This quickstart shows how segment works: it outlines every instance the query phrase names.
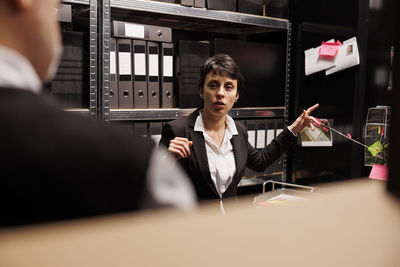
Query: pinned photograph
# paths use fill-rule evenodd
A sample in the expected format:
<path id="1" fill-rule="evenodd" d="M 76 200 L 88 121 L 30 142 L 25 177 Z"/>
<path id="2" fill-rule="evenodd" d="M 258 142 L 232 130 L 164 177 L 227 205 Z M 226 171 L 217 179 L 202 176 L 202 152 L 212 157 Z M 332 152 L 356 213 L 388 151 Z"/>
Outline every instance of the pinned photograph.
<path id="1" fill-rule="evenodd" d="M 352 44 L 347 46 L 347 51 L 346 56 L 348 56 L 352 54 L 353 52 L 353 45 Z"/>

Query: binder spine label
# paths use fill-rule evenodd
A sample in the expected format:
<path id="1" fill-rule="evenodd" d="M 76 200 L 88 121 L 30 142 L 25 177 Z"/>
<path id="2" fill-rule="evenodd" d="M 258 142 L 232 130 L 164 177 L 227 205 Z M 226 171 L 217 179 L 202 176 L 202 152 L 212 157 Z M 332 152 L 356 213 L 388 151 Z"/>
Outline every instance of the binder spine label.
<path id="1" fill-rule="evenodd" d="M 163 69 L 164 71 L 163 75 L 165 79 L 167 76 L 168 78 L 172 78 L 173 76 L 173 61 L 172 48 L 164 48 Z"/>
<path id="2" fill-rule="evenodd" d="M 145 37 L 145 27 L 141 25 L 132 24 L 128 23 L 126 23 L 125 26 L 125 34 L 127 37 L 138 38 L 144 39 Z"/>
<path id="3" fill-rule="evenodd" d="M 126 77 L 125 77 L 124 81 L 125 80 L 130 80 L 130 77 L 132 73 L 131 68 L 131 59 L 130 46 L 125 44 L 120 44 L 119 47 L 119 72 L 120 76 L 129 76 L 129 79 Z"/>
<path id="4" fill-rule="evenodd" d="M 145 54 L 139 53 L 141 54 L 135 53 L 134 58 L 134 74 L 136 79 L 136 76 L 144 76 L 145 78 L 146 72 L 146 61 Z"/>

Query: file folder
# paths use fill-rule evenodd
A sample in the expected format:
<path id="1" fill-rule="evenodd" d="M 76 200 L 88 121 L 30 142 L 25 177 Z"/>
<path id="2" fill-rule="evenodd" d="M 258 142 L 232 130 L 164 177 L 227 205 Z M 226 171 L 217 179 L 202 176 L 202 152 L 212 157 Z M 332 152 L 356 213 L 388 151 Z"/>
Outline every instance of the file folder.
<path id="1" fill-rule="evenodd" d="M 237 3 L 237 12 L 250 14 L 259 15 L 263 15 L 263 5 L 265 1 L 266 0 L 238 0 Z"/>
<path id="2" fill-rule="evenodd" d="M 172 42 L 172 32 L 171 28 L 163 27 L 159 26 L 139 24 L 119 21 L 113 21 L 113 29 L 114 37 L 130 38 L 135 39 L 140 39 L 152 41 L 163 42 Z"/>
<path id="3" fill-rule="evenodd" d="M 133 98 L 134 102 L 133 107 L 136 108 L 147 108 L 148 106 L 147 78 L 146 57 L 146 41 L 140 40 L 133 40 L 133 57 L 134 73 L 133 78 L 134 76 L 133 83 Z"/>
<path id="4" fill-rule="evenodd" d="M 256 142 L 256 148 L 262 149 L 263 148 L 266 146 L 266 127 L 265 120 L 259 120 L 261 121 L 257 121 L 257 125 Z"/>
<path id="5" fill-rule="evenodd" d="M 193 41 L 185 40 L 180 40 L 179 45 L 179 61 L 177 73 L 181 73 L 178 75 L 179 83 L 179 108 L 195 108 L 204 104 L 200 97 L 199 94 L 200 67 L 210 56 L 210 44 L 206 42 Z"/>
<path id="6" fill-rule="evenodd" d="M 179 1 L 181 5 L 185 6 L 189 6 L 190 7 L 194 6 L 194 0 L 181 0 Z"/>
<path id="7" fill-rule="evenodd" d="M 206 6 L 206 0 L 194 0 L 194 7 L 201 8 L 205 8 Z"/>
<path id="8" fill-rule="evenodd" d="M 110 108 L 113 109 L 118 109 L 118 90 L 117 71 L 117 67 L 116 46 L 116 39 L 114 38 L 110 38 L 110 85 L 109 96 Z"/>
<path id="9" fill-rule="evenodd" d="M 159 64 L 159 47 L 158 43 L 154 42 L 147 42 L 147 48 L 148 76 L 147 74 L 148 80 L 148 108 L 160 108 L 160 100 L 159 93 L 160 95 Z"/>
<path id="10" fill-rule="evenodd" d="M 248 121 L 247 122 L 247 126 L 248 140 L 251 145 L 251 146 L 256 147 L 256 127 L 257 127 L 255 122 L 250 120 Z"/>
<path id="11" fill-rule="evenodd" d="M 132 81 L 132 61 L 131 63 L 132 55 L 132 45 L 130 39 L 117 39 L 118 61 L 118 98 L 119 108 L 126 109 L 133 108 L 133 102 Z"/>
<path id="12" fill-rule="evenodd" d="M 223 1 L 219 0 L 207 0 L 207 8 L 210 9 L 219 10 L 236 11 L 236 0 L 225 0 Z"/>
<path id="13" fill-rule="evenodd" d="M 162 63 L 161 68 L 161 108 L 173 108 L 174 103 L 173 84 L 173 43 L 162 43 L 161 46 Z"/>

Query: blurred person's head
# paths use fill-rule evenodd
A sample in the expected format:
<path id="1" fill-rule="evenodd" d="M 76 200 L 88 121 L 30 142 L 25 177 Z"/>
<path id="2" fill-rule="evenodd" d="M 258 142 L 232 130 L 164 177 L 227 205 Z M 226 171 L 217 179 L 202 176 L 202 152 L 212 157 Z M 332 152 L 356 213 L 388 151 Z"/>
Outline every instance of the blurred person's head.
<path id="1" fill-rule="evenodd" d="M 17 51 L 29 60 L 33 66 L 41 80 L 44 81 L 51 79 L 55 72 L 57 67 L 62 48 L 59 24 L 56 18 L 56 8 L 59 6 L 60 0 L 0 0 L 0 45 L 4 46 Z"/>

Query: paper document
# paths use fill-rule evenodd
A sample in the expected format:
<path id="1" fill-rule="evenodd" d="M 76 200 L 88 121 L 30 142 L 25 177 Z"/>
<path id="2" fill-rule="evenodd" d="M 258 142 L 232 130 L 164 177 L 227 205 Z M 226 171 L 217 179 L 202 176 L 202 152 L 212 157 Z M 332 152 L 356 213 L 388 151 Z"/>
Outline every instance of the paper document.
<path id="1" fill-rule="evenodd" d="M 271 198 L 264 201 L 256 202 L 257 205 L 262 206 L 271 206 L 280 205 L 286 203 L 290 201 L 295 201 L 304 200 L 304 198 L 296 196 L 285 194 L 280 194 L 276 196 Z"/>
<path id="2" fill-rule="evenodd" d="M 339 50 L 335 58 L 334 63 L 335 61 L 335 66 L 326 70 L 326 75 L 329 75 L 336 72 L 359 64 L 360 63 L 359 52 L 356 37 L 347 40 L 343 42 L 343 45 L 339 47 Z"/>
<path id="3" fill-rule="evenodd" d="M 315 130 L 313 132 L 311 128 L 308 128 L 310 127 L 304 128 L 301 132 L 301 144 L 303 147 L 318 146 L 332 146 L 332 131 L 331 133 L 329 122 L 325 119 L 319 119 L 324 122 L 319 125 L 314 124 L 314 126 Z"/>
<path id="4" fill-rule="evenodd" d="M 335 66 L 335 60 L 319 56 L 319 51 L 321 46 L 320 46 L 316 48 L 312 48 L 304 51 L 305 55 L 305 74 L 308 75 L 324 70 L 331 68 Z M 326 42 L 333 43 L 334 43 L 334 39 L 332 39 Z"/>

